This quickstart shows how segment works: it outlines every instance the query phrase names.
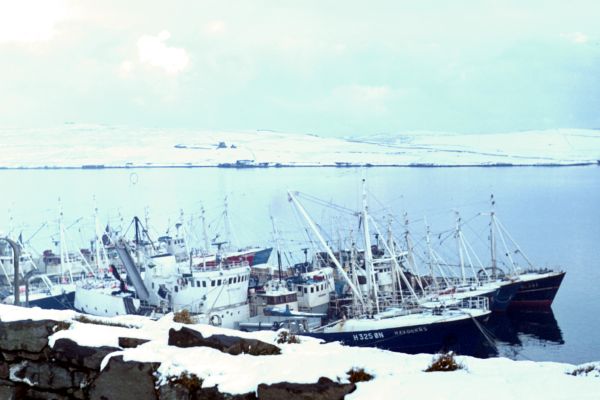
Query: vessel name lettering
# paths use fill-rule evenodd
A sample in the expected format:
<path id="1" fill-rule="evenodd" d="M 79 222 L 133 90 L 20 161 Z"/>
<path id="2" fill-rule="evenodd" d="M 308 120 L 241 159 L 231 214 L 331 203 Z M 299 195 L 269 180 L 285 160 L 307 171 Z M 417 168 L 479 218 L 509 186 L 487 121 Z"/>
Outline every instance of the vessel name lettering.
<path id="1" fill-rule="evenodd" d="M 398 336 L 402 335 L 418 333 L 425 332 L 427 332 L 427 327 L 415 327 L 417 328 L 406 329 L 394 331 L 394 335 Z"/>

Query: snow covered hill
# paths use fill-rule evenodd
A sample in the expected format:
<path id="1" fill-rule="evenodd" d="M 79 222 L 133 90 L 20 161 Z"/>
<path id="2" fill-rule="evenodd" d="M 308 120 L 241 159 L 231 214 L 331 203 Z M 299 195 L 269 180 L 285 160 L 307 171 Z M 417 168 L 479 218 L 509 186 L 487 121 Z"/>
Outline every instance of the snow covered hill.
<path id="1" fill-rule="evenodd" d="M 112 167 L 207 166 L 356 166 L 361 165 L 386 166 L 542 165 L 562 165 L 595 164 L 600 160 L 600 130 L 564 129 L 477 135 L 423 132 L 379 135 L 346 139 L 326 138 L 308 134 L 293 134 L 270 131 L 220 132 L 188 130 L 146 129 L 111 126 L 83 125 L 66 125 L 50 129 L 0 129 L 0 168 L 85 167 L 89 168 Z"/>

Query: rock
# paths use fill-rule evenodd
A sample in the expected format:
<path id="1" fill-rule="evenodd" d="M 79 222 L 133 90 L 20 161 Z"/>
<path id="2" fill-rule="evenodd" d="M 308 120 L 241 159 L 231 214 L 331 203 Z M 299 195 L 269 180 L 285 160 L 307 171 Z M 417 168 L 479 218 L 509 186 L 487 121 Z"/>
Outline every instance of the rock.
<path id="1" fill-rule="evenodd" d="M 9 375 L 9 364 L 3 361 L 0 361 L 0 379 L 8 379 Z"/>
<path id="2" fill-rule="evenodd" d="M 262 384 L 258 386 L 257 394 L 259 400 L 277 400 L 281 399 L 292 400 L 333 400 L 344 399 L 345 395 L 355 391 L 356 385 L 351 383 L 347 384 L 337 383 L 327 378 L 321 377 L 316 384 L 303 384 L 283 382 L 270 385 Z"/>
<path id="3" fill-rule="evenodd" d="M 257 400 L 255 393 L 251 393 L 236 395 L 225 393 L 218 392 L 218 388 L 214 387 L 210 387 L 208 388 L 204 388 L 196 392 L 196 396 L 192 398 L 195 400 Z"/>
<path id="4" fill-rule="evenodd" d="M 113 356 L 109 361 L 107 365 L 95 381 L 91 384 L 89 394 L 89 399 L 94 400 L 128 400 L 135 399 L 146 400 L 157 399 L 157 395 L 155 389 L 155 380 L 153 375 L 158 365 L 153 363 L 132 362 L 124 362 L 122 356 Z"/>
<path id="5" fill-rule="evenodd" d="M 16 354 L 4 352 L 2 354 L 2 358 L 8 362 L 13 362 L 17 360 L 18 360 L 18 356 Z"/>
<path id="6" fill-rule="evenodd" d="M 37 391 L 33 389 L 28 389 L 23 397 L 19 397 L 19 399 L 28 399 L 51 400 L 69 400 L 69 396 L 50 392 L 43 392 Z"/>
<path id="7" fill-rule="evenodd" d="M 74 389 L 68 391 L 68 392 L 71 398 L 77 399 L 80 400 L 85 400 L 87 397 L 84 391 L 82 389 L 72 390 Z"/>
<path id="8" fill-rule="evenodd" d="M 149 341 L 148 339 L 135 338 L 125 337 L 119 337 L 118 340 L 118 345 L 122 348 L 134 348 L 145 343 Z"/>
<path id="9" fill-rule="evenodd" d="M 184 386 L 180 384 L 167 384 L 159 387 L 159 400 L 192 400 L 192 395 L 189 389 Z"/>
<path id="10" fill-rule="evenodd" d="M 47 361 L 51 359 L 51 357 L 49 357 L 50 352 L 48 348 L 47 347 L 42 350 L 43 351 L 38 353 L 34 353 L 23 351 L 19 351 L 14 354 L 16 354 L 18 358 L 25 359 L 33 361 Z"/>
<path id="11" fill-rule="evenodd" d="M 159 399 L 162 400 L 257 400 L 256 393 L 250 393 L 238 395 L 234 395 L 226 393 L 222 393 L 217 390 L 219 389 L 214 387 L 199 389 L 201 390 L 191 391 L 181 384 L 169 385 L 160 386 L 159 393 Z"/>
<path id="12" fill-rule="evenodd" d="M 120 350 L 119 348 L 107 346 L 95 347 L 82 346 L 69 339 L 64 338 L 56 340 L 56 341 L 53 347 L 53 355 L 56 360 L 70 364 L 74 366 L 84 367 L 93 370 L 99 371 L 102 360 L 109 354 Z"/>
<path id="13" fill-rule="evenodd" d="M 21 394 L 22 390 L 18 388 L 9 386 L 0 386 L 0 399 L 5 400 L 19 400 L 24 398 Z"/>
<path id="14" fill-rule="evenodd" d="M 213 348 L 229 354 L 236 355 L 243 353 L 254 355 L 276 355 L 281 353 L 280 348 L 274 345 L 254 339 L 248 339 L 235 336 L 221 335 L 213 335 L 205 338 L 200 332 L 183 326 L 181 330 L 169 329 L 169 340 L 167 344 L 182 348 L 202 346 Z"/>
<path id="15" fill-rule="evenodd" d="M 19 320 L 21 321 L 4 322 L 0 322 L 0 349 L 6 351 L 24 351 L 32 353 L 39 353 L 48 345 L 48 336 L 54 333 L 55 327 L 60 326 L 63 322 L 48 320 Z M 22 332 L 27 332 L 26 336 Z"/>
<path id="16" fill-rule="evenodd" d="M 73 387 L 73 378 L 71 372 L 67 369 L 58 365 L 50 363 L 37 363 L 25 360 L 18 364 L 10 366 L 10 380 L 16 382 L 21 382 L 39 389 L 45 389 L 58 390 L 67 389 Z"/>

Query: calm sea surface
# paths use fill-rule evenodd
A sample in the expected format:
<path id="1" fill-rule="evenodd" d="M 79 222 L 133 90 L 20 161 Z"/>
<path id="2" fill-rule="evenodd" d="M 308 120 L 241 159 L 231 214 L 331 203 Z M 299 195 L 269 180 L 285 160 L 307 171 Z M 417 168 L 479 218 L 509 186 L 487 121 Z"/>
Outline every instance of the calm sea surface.
<path id="1" fill-rule="evenodd" d="M 1 170 L 4 191 L 0 195 L 0 229 L 15 238 L 21 232 L 36 251 L 53 248 L 58 212 L 62 208 L 70 239 L 79 247 L 89 243 L 93 221 L 93 208 L 97 205 L 102 226 L 106 224 L 125 230 L 132 216 L 147 217 L 152 232 L 160 234 L 183 218 L 184 223 L 193 225 L 192 239 L 200 241 L 200 209 L 204 207 L 211 237 L 226 230 L 226 224 L 220 217 L 227 197 L 231 233 L 226 239 L 240 246 L 254 244 L 273 244 L 273 224 L 278 231 L 282 248 L 290 261 L 302 261 L 303 255 L 297 250 L 307 246 L 304 224 L 287 200 L 286 189 L 297 190 L 325 201 L 320 203 L 304 196 L 303 202 L 311 215 L 329 235 L 328 240 L 346 245 L 351 229 L 356 233 L 359 224 L 346 209 L 356 209 L 360 206 L 361 180 L 367 178 L 370 210 L 381 222 L 381 230 L 387 229 L 385 221 L 390 219 L 396 236 L 403 238 L 403 212 L 407 213 L 411 232 L 417 246 L 422 246 L 425 217 L 431 227 L 434 246 L 442 245 L 441 253 L 452 259 L 452 229 L 456 217 L 453 210 L 458 210 L 465 224 L 463 231 L 475 249 L 482 249 L 488 238 L 488 228 L 485 217 L 475 217 L 477 213 L 489 211 L 489 196 L 495 194 L 497 214 L 532 262 L 539 267 L 562 267 L 567 274 L 550 313 L 497 316 L 492 322 L 501 355 L 517 359 L 546 360 L 579 363 L 600 359 L 600 167 L 516 168 L 306 168 L 237 170 L 212 168 L 184 169 L 60 170 Z M 340 204 L 345 209 L 333 209 L 328 203 Z M 490 255 L 482 251 L 478 254 L 482 260 Z"/>

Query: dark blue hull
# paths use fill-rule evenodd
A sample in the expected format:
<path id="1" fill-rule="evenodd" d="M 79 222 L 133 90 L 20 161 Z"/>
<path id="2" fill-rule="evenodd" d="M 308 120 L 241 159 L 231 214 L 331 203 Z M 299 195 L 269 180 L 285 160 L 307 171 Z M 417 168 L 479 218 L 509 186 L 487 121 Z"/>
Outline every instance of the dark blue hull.
<path id="1" fill-rule="evenodd" d="M 74 309 L 75 292 L 68 292 L 55 296 L 50 296 L 34 300 L 30 300 L 28 304 L 30 308 L 31 307 L 39 307 L 43 309 L 55 309 L 57 310 Z M 25 298 L 22 298 L 24 303 Z"/>
<path id="2" fill-rule="evenodd" d="M 521 287 L 514 297 L 509 307 L 510 309 L 529 308 L 549 308 L 551 305 L 559 289 L 566 272 L 558 272 L 549 276 L 540 276 L 540 278 L 523 282 Z"/>
<path id="3" fill-rule="evenodd" d="M 343 345 L 362 347 L 375 347 L 386 350 L 411 354 L 426 353 L 436 353 L 442 351 L 452 351 L 464 355 L 476 355 L 480 352 L 484 338 L 480 329 L 471 317 L 466 319 L 405 327 L 363 331 L 331 333 L 315 332 L 302 335 L 318 338 L 328 342 L 340 341 Z M 487 315 L 478 318 L 478 323 L 482 323 L 489 317 Z"/>
<path id="4" fill-rule="evenodd" d="M 520 289 L 522 285 L 522 282 L 513 282 L 511 283 L 505 283 L 496 291 L 490 296 L 488 297 L 490 310 L 494 312 L 505 312 Z"/>

